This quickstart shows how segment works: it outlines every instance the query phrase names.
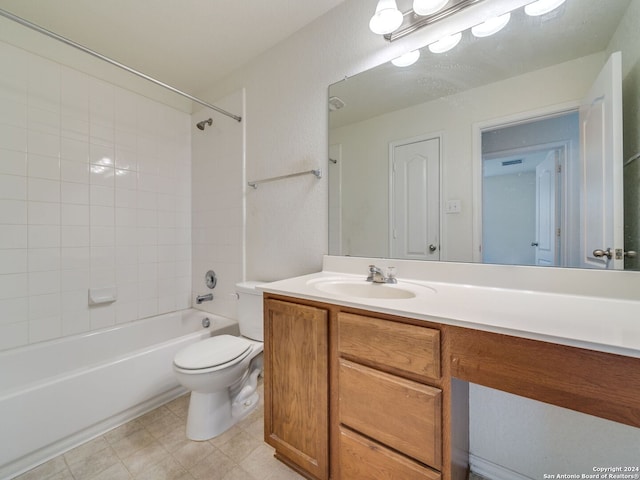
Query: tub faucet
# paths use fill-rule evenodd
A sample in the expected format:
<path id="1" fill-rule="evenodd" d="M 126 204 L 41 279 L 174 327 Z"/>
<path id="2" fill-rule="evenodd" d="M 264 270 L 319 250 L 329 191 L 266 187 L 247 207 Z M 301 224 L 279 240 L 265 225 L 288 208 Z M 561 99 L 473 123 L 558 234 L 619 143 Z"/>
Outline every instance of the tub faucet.
<path id="1" fill-rule="evenodd" d="M 203 295 L 198 295 L 196 298 L 196 303 L 199 304 L 200 304 L 206 301 L 212 301 L 213 299 L 213 294 L 211 293 Z"/>
<path id="2" fill-rule="evenodd" d="M 393 284 L 397 283 L 397 279 L 395 277 L 395 267 L 389 267 L 386 277 L 380 268 L 370 264 L 369 269 L 369 275 L 366 280 L 367 281 L 375 283 L 388 283 Z"/>

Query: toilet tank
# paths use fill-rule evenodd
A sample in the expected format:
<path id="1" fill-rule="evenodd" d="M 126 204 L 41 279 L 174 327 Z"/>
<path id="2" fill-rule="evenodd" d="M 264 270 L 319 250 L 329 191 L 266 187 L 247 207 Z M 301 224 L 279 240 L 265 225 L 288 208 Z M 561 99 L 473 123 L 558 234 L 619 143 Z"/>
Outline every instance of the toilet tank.
<path id="1" fill-rule="evenodd" d="M 262 292 L 256 288 L 264 282 L 248 281 L 236 284 L 236 291 L 238 295 L 238 322 L 241 335 L 254 340 L 260 341 L 264 341 L 263 330 L 263 299 Z"/>

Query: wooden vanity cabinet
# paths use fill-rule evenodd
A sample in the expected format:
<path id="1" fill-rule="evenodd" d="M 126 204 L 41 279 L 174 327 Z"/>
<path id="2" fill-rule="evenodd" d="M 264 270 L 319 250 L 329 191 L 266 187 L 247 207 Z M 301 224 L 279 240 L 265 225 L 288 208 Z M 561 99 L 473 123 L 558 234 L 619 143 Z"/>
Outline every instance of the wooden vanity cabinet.
<path id="1" fill-rule="evenodd" d="M 276 457 L 309 478 L 324 480 L 329 478 L 329 473 L 328 346 L 328 329 L 329 315 L 326 309 L 266 298 L 264 302 L 264 369 L 265 441 L 276 449 Z"/>

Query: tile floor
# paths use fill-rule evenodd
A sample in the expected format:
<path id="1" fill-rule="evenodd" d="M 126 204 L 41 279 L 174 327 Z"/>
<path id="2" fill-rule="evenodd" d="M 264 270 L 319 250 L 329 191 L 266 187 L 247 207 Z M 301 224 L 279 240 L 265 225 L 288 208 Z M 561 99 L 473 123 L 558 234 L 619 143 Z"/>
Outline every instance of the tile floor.
<path id="1" fill-rule="evenodd" d="M 185 395 L 72 450 L 20 476 L 16 480 L 239 480 L 298 480 L 303 478 L 278 461 L 273 456 L 273 449 L 263 442 L 263 408 L 262 404 L 244 420 L 215 439 L 203 442 L 189 441 L 184 435 L 189 396 Z"/>

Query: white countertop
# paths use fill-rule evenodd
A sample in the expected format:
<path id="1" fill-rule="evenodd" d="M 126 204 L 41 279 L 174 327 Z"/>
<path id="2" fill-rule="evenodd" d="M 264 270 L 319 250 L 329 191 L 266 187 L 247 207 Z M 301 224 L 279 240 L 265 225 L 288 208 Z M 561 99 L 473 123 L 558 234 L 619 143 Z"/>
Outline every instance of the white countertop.
<path id="1" fill-rule="evenodd" d="M 334 304 L 440 323 L 511 335 L 605 352 L 640 358 L 640 299 L 611 298 L 599 296 L 549 292 L 417 279 L 405 279 L 398 275 L 398 287 L 407 287 L 418 292 L 425 286 L 435 289 L 435 293 L 427 289 L 411 298 L 397 299 L 361 298 L 328 293 L 319 290 L 315 285 L 319 282 L 338 277 L 347 280 L 361 281 L 367 276 L 326 270 L 321 272 L 263 284 L 259 289 L 270 293 Z"/>

